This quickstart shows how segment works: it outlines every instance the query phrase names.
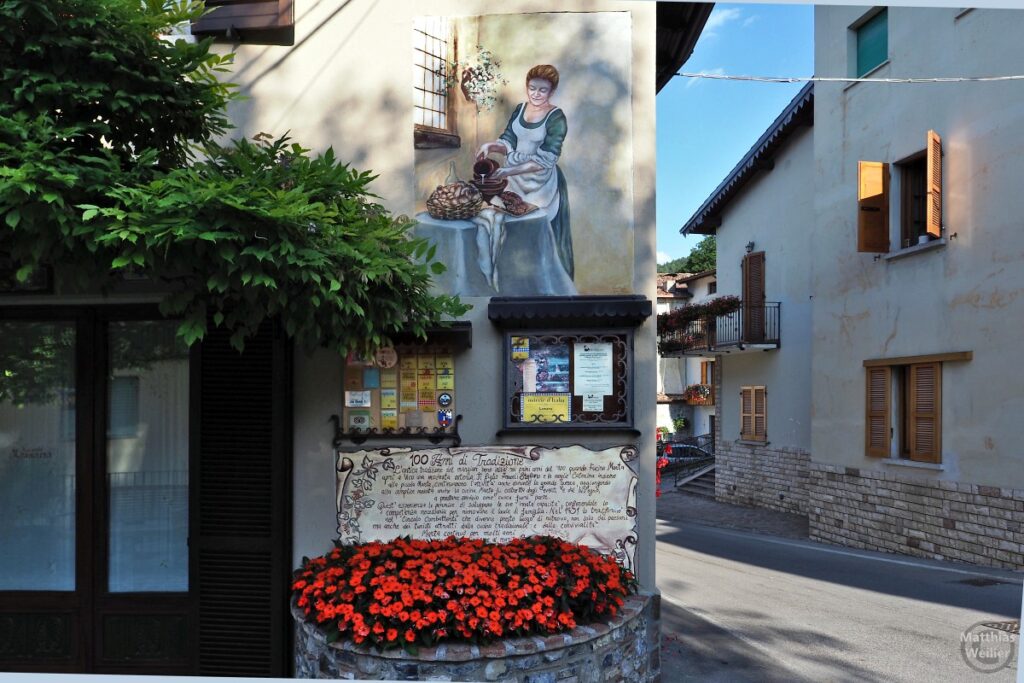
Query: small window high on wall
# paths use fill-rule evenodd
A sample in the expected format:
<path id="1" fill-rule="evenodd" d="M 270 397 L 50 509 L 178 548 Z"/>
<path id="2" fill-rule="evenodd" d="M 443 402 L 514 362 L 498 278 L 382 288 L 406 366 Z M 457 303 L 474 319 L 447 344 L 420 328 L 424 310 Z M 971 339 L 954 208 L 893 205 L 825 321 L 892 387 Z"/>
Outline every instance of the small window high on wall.
<path id="1" fill-rule="evenodd" d="M 888 60 L 888 16 L 886 7 L 869 14 L 849 28 L 854 33 L 854 46 L 855 52 L 852 59 L 853 75 L 858 78 L 864 76 Z"/>

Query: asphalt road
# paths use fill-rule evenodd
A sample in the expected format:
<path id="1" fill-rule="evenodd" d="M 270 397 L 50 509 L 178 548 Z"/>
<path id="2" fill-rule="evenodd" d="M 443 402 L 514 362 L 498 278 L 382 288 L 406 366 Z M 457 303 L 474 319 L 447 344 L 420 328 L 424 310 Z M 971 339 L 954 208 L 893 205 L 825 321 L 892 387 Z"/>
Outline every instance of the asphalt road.
<path id="1" fill-rule="evenodd" d="M 1015 655 L 1008 668 L 984 674 L 968 666 L 961 652 L 961 634 L 978 622 L 1006 622 L 1020 619 L 1023 574 L 836 547 L 816 543 L 693 524 L 677 526 L 659 520 L 657 560 L 658 585 L 662 593 L 663 646 L 662 663 L 663 681 L 866 681 L 982 681 L 1001 683 L 1016 679 Z M 1017 651 L 1016 635 L 1011 645 L 997 644 L 999 651 Z M 992 666 L 986 662 L 975 660 L 978 666 Z M 985 627 L 977 632 L 996 633 Z"/>

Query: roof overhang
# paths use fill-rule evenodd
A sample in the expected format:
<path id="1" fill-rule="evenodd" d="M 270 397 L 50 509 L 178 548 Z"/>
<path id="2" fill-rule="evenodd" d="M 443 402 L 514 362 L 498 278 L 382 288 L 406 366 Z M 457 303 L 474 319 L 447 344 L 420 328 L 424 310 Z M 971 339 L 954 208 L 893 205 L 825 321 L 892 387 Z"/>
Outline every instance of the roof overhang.
<path id="1" fill-rule="evenodd" d="M 698 38 L 714 6 L 712 3 L 656 2 L 656 92 L 662 89 L 691 55 Z"/>
<path id="2" fill-rule="evenodd" d="M 744 186 L 757 176 L 758 171 L 770 171 L 774 166 L 775 156 L 790 138 L 803 127 L 813 125 L 813 82 L 806 84 L 722 182 L 680 230 L 683 235 L 699 234 L 704 235 L 714 234 L 722 223 L 722 212 L 727 204 L 737 195 Z"/>

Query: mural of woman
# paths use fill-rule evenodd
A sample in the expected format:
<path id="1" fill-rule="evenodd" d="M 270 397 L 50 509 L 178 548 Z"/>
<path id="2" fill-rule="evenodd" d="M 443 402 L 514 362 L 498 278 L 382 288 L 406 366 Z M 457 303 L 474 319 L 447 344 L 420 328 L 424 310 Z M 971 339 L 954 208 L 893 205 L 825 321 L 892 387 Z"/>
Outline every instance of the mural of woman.
<path id="1" fill-rule="evenodd" d="M 491 153 L 506 155 L 506 164 L 493 173 L 492 178 L 508 178 L 508 189 L 547 213 L 550 219 L 559 259 L 570 279 L 574 276 L 573 253 L 567 185 L 564 175 L 557 164 L 568 129 L 565 113 L 550 101 L 558 87 L 559 73 L 554 66 L 545 64 L 532 67 L 526 75 L 526 100 L 515 108 L 504 131 L 497 140 L 485 143 L 479 149 L 477 158 L 482 159 Z"/>

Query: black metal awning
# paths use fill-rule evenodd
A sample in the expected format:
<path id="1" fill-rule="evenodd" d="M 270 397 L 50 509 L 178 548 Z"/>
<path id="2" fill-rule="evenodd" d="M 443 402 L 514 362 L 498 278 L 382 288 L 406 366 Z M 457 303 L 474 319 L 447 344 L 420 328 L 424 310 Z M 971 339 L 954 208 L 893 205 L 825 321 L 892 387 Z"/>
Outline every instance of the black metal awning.
<path id="1" fill-rule="evenodd" d="M 430 327 L 426 331 L 427 336 L 425 340 L 408 331 L 392 336 L 393 344 L 402 346 L 415 345 L 431 345 L 448 346 L 459 349 L 467 349 L 472 347 L 472 326 L 470 321 L 454 321 L 446 325 Z"/>
<path id="2" fill-rule="evenodd" d="M 492 323 L 501 328 L 588 327 L 636 327 L 653 314 L 652 302 L 642 295 L 598 296 L 508 297 L 492 297 L 488 307 L 488 316 Z"/>

